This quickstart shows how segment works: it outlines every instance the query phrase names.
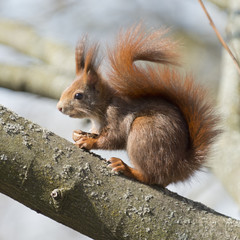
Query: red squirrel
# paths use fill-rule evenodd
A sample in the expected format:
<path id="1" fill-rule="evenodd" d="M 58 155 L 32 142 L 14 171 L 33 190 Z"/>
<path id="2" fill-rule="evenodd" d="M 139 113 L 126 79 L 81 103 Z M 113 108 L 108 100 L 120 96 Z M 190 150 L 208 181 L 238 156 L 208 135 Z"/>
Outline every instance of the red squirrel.
<path id="1" fill-rule="evenodd" d="M 166 37 L 167 30 L 161 29 L 153 31 L 145 31 L 141 25 L 137 25 L 119 33 L 115 45 L 107 50 L 108 54 L 109 65 L 105 71 L 105 78 L 100 70 L 100 62 L 97 57 L 98 51 L 98 44 L 89 46 L 86 36 L 78 43 L 75 54 L 76 60 L 76 78 L 72 83 L 62 94 L 57 106 L 61 112 L 75 118 L 89 118 L 92 122 L 92 131 L 88 133 L 77 130 L 73 132 L 73 139 L 79 148 L 89 149 L 105 149 L 112 150 L 125 149 L 134 167 L 129 166 L 120 159 L 114 157 L 108 160 L 113 171 L 120 172 L 129 177 L 147 184 L 156 184 L 165 187 L 169 184 L 184 180 L 190 177 L 195 171 L 200 169 L 205 162 L 211 146 L 219 132 L 218 125 L 219 119 L 212 105 L 206 98 L 206 90 L 194 83 L 191 76 L 182 77 L 173 66 L 178 64 L 179 56 L 176 52 L 177 43 Z M 137 60 L 158 63 L 145 65 Z"/>

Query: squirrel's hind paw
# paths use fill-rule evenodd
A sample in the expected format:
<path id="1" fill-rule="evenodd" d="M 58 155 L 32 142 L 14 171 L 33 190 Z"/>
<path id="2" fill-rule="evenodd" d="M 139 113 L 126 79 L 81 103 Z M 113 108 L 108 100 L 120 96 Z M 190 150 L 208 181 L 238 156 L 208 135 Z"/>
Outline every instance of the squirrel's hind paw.
<path id="1" fill-rule="evenodd" d="M 109 166 L 110 167 L 112 168 L 112 171 L 121 172 L 125 175 L 127 175 L 130 171 L 131 173 L 130 168 L 127 164 L 125 164 L 121 159 L 113 157 L 108 160 Z"/>
<path id="2" fill-rule="evenodd" d="M 109 164 L 110 163 L 109 165 L 112 169 L 112 171 L 120 172 L 126 176 L 137 180 L 144 183 L 149 183 L 145 177 L 141 172 L 136 169 L 130 167 L 126 164 L 120 159 L 118 158 L 113 157 L 108 160 Z"/>

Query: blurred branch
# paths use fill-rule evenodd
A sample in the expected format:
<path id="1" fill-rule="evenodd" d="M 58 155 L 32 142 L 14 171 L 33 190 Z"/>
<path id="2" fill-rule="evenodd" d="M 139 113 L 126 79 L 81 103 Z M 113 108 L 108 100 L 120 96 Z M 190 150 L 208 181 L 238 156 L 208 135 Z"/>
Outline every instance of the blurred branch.
<path id="1" fill-rule="evenodd" d="M 14 66 L 10 65 L 0 64 L 0 86 L 19 91 L 25 91 L 41 95 L 42 96 L 58 99 L 65 88 L 69 85 L 70 81 L 72 81 L 73 77 L 71 74 L 67 74 L 63 72 L 58 72 L 54 69 L 47 65 L 18 66 Z"/>
<path id="2" fill-rule="evenodd" d="M 74 63 L 74 54 L 73 56 L 74 51 L 70 50 L 67 46 L 54 42 L 48 39 L 42 37 L 37 34 L 31 27 L 21 23 L 15 21 L 0 19 L 0 43 L 10 46 L 21 52 L 34 57 L 40 59 L 46 63 L 64 70 L 70 72 L 75 72 L 73 61 Z"/>
<path id="3" fill-rule="evenodd" d="M 223 115 L 225 131 L 219 144 L 218 155 L 213 163 L 213 169 L 215 174 L 222 182 L 225 187 L 238 204 L 240 207 L 240 187 L 239 183 L 240 169 L 240 129 L 240 77 L 229 55 L 226 51 L 223 51 L 222 56 L 222 75 L 219 90 L 219 101 L 220 109 Z M 240 8 L 239 0 L 231 0 L 229 7 L 229 22 L 227 27 L 229 35 L 228 37 L 230 46 L 234 49 L 236 53 L 240 53 L 240 37 L 239 33 L 240 25 L 239 16 Z"/>
<path id="4" fill-rule="evenodd" d="M 237 60 L 230 49 L 229 48 L 228 46 L 217 29 L 213 21 L 204 5 L 202 1 L 203 0 L 198 0 L 206 15 L 210 22 L 210 24 L 215 32 L 220 42 L 227 51 L 236 66 L 237 69 L 240 75 L 240 66 Z"/>
<path id="5" fill-rule="evenodd" d="M 107 166 L 106 162 L 94 155 L 77 148 L 71 143 L 61 138 L 33 123 L 0 106 L 0 191 L 34 210 L 97 240 L 106 239 L 110 240 L 133 239 L 209 239 L 218 240 L 226 236 L 230 239 L 238 239 L 240 226 L 240 221 L 229 218 L 219 214 L 201 204 L 189 200 L 162 188 L 152 187 L 115 175 Z"/>
<path id="6" fill-rule="evenodd" d="M 76 4 L 76 0 L 70 0 L 66 1 L 56 1 L 56 5 L 52 6 L 52 8 L 50 9 L 45 10 L 44 16 L 47 17 L 51 17 L 52 15 L 62 11 L 66 11 L 66 9 L 70 7 L 75 4 Z"/>
<path id="7" fill-rule="evenodd" d="M 59 98 L 63 90 L 69 85 L 69 81 L 72 81 L 74 76 L 73 74 L 75 70 L 74 57 L 74 51 L 70 50 L 68 47 L 44 38 L 38 35 L 31 27 L 24 24 L 13 21 L 0 19 L 0 43 L 7 45 L 27 55 L 40 59 L 44 63 L 23 66 L 20 62 L 18 66 L 7 65 L 5 64 L 0 64 L 0 86 L 20 91 L 26 91 L 48 97 L 53 98 Z"/>
<path id="8" fill-rule="evenodd" d="M 207 0 L 210 2 L 214 4 L 218 7 L 225 10 L 228 8 L 229 4 L 229 0 Z"/>

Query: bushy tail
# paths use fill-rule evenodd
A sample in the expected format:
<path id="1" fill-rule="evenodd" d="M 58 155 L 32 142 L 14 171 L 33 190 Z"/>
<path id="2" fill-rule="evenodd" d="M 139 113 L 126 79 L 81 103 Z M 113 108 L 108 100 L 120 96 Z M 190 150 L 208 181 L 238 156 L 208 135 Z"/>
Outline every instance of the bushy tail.
<path id="1" fill-rule="evenodd" d="M 112 69 L 108 72 L 108 79 L 109 83 L 118 95 L 133 98 L 158 96 L 168 100 L 179 107 L 188 125 L 190 138 L 189 157 L 196 166 L 196 169 L 200 167 L 204 161 L 212 142 L 220 132 L 217 126 L 219 120 L 207 98 L 205 90 L 201 87 L 195 84 L 190 76 L 183 77 L 178 73 L 165 65 L 171 64 L 175 65 L 178 64 L 178 55 L 175 50 L 177 43 L 172 41 L 166 36 L 167 30 L 159 30 L 152 32 L 145 32 L 139 24 L 136 28 L 130 28 L 126 33 L 120 33 L 115 46 L 112 50 L 110 48 L 108 53 Z M 150 61 L 163 64 L 166 66 L 139 66 L 134 62 L 138 60 Z"/>

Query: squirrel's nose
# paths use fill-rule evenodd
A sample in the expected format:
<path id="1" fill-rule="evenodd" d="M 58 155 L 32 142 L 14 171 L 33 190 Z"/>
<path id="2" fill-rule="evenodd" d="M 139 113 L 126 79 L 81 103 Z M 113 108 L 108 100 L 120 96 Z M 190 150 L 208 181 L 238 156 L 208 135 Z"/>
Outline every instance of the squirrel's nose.
<path id="1" fill-rule="evenodd" d="M 60 101 L 57 103 L 57 107 L 60 112 L 64 111 L 63 110 L 62 106 L 60 105 L 62 105 Z"/>

